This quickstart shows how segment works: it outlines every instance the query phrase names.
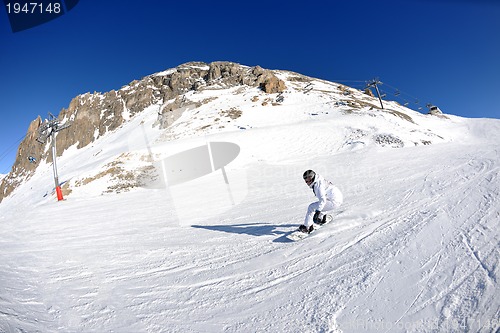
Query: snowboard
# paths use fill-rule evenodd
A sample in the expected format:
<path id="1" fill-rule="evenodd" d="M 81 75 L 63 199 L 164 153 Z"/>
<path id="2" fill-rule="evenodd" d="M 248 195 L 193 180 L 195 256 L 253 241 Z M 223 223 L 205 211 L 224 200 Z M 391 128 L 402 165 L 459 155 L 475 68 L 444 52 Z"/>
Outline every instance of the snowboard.
<path id="1" fill-rule="evenodd" d="M 325 223 L 321 225 L 317 224 L 313 224 L 314 228 L 310 233 L 305 233 L 298 230 L 292 232 L 286 236 L 286 238 L 292 241 L 298 241 L 304 239 L 308 237 L 314 233 L 319 229 L 330 223 L 333 219 L 332 215 L 327 215 Z"/>

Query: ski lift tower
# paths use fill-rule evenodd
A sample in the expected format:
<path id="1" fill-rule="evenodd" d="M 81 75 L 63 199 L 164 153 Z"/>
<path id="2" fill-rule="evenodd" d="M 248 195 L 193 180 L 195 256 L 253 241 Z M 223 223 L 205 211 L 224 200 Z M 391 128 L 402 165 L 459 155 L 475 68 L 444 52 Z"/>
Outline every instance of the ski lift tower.
<path id="1" fill-rule="evenodd" d="M 382 109 L 384 109 L 384 108 L 382 101 L 382 97 L 384 97 L 380 95 L 380 92 L 378 88 L 378 85 L 382 85 L 382 81 L 381 83 L 378 78 L 377 78 L 367 83 L 367 88 L 374 87 L 376 90 L 379 101 Z"/>
<path id="2" fill-rule="evenodd" d="M 55 187 L 58 201 L 64 200 L 63 199 L 62 191 L 59 182 L 57 169 L 56 158 L 56 133 L 71 126 L 71 122 L 65 122 L 64 124 L 60 124 L 59 120 L 53 115 L 49 111 L 49 119 L 41 125 L 38 131 L 38 136 L 36 140 L 40 143 L 44 144 L 49 136 L 51 137 L 51 144 L 53 163 L 53 168 Z"/>

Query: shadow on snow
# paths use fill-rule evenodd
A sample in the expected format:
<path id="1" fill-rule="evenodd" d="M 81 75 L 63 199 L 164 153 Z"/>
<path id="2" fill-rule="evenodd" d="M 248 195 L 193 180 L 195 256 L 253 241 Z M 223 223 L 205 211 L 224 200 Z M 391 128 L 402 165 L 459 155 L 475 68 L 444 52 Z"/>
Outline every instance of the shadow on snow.
<path id="1" fill-rule="evenodd" d="M 198 225 L 192 225 L 193 228 L 203 229 L 228 233 L 239 234 L 245 234 L 253 236 L 261 236 L 270 235 L 283 236 L 291 232 L 283 230 L 284 229 L 298 226 L 295 224 L 275 225 L 256 222 L 258 223 L 249 223 L 230 225 L 214 225 L 210 226 Z"/>

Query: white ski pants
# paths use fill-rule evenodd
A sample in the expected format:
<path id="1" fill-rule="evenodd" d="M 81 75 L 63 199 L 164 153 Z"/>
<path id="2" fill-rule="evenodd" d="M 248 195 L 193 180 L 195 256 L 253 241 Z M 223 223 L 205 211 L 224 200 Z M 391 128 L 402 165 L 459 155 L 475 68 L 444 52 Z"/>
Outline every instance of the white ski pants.
<path id="1" fill-rule="evenodd" d="M 337 209 L 342 205 L 343 201 L 342 195 L 335 197 L 335 201 L 327 200 L 325 205 L 322 211 L 321 212 L 323 215 L 332 212 L 332 211 Z M 307 213 L 306 213 L 304 225 L 308 228 L 313 224 L 313 218 L 316 211 L 319 207 L 319 201 L 312 203 L 308 206 L 308 208 Z"/>

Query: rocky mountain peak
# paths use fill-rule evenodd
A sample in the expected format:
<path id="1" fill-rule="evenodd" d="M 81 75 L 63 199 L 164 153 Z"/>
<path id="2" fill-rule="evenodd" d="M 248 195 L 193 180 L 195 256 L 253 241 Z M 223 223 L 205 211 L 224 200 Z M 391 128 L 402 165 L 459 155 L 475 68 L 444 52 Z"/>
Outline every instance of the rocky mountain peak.
<path id="1" fill-rule="evenodd" d="M 83 148 L 107 133 L 116 129 L 129 119 L 146 108 L 154 104 L 161 104 L 161 110 L 172 110 L 172 101 L 179 101 L 181 96 L 190 91 L 200 91 L 204 89 L 225 88 L 243 85 L 254 87 L 260 87 L 265 93 L 276 93 L 284 91 L 286 87 L 285 83 L 270 70 L 264 69 L 259 66 L 251 67 L 244 66 L 236 63 L 219 61 L 210 63 L 198 62 L 189 62 L 168 70 L 150 75 L 138 80 L 133 81 L 120 89 L 102 93 L 96 92 L 83 94 L 73 98 L 68 107 L 61 110 L 58 117 L 59 121 L 64 122 L 71 121 L 71 127 L 57 133 L 57 155 L 59 156 L 67 149 L 72 146 Z M 38 131 L 43 122 L 40 116 L 29 124 L 26 136 L 19 146 L 16 160 L 11 171 L 2 181 L 0 185 L 0 201 L 7 196 L 23 181 L 30 177 L 35 171 L 38 164 L 30 163 L 29 156 L 36 156 L 38 162 L 45 161 L 50 163 L 52 159 L 49 148 L 50 140 L 42 144 L 37 141 Z M 159 123 L 166 126 L 162 118 L 166 115 L 159 113 Z M 170 103 L 170 108 L 165 106 Z"/>

